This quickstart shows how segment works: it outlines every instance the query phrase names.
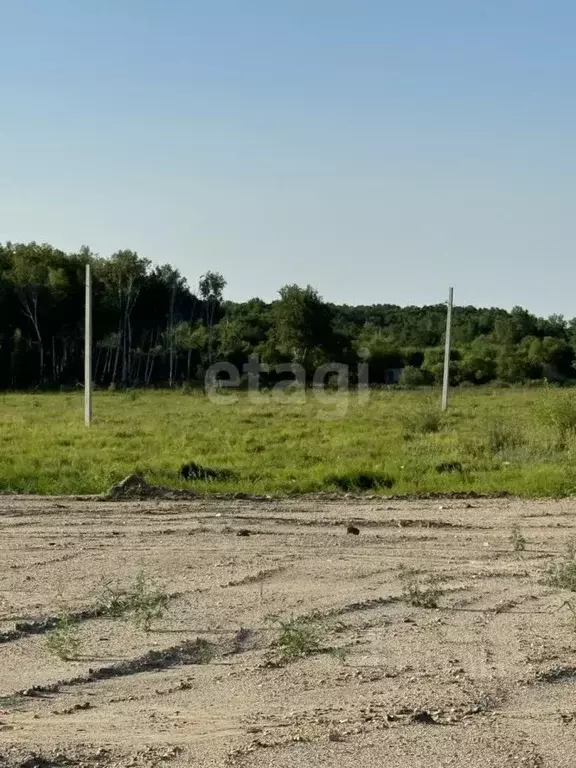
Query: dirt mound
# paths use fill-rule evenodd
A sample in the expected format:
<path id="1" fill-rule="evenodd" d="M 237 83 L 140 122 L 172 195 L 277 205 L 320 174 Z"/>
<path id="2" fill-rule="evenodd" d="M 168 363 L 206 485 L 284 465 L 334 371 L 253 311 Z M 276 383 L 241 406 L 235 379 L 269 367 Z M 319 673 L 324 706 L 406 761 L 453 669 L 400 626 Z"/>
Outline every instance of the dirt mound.
<path id="1" fill-rule="evenodd" d="M 133 473 L 125 478 L 121 481 L 110 488 L 105 497 L 110 500 L 159 499 L 171 500 L 196 497 L 194 491 L 173 489 L 161 486 L 155 486 L 148 483 L 137 473 Z"/>
<path id="2" fill-rule="evenodd" d="M 128 498 L 132 498 L 140 496 L 150 496 L 153 489 L 139 474 L 133 473 L 125 478 L 121 481 L 110 488 L 108 492 L 108 496 L 113 499 Z"/>

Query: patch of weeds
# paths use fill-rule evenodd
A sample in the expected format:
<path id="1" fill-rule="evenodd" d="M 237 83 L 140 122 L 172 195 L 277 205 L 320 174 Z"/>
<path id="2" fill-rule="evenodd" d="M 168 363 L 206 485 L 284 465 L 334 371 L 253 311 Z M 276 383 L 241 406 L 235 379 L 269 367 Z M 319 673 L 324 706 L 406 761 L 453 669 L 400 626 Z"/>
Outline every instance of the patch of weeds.
<path id="1" fill-rule="evenodd" d="M 394 484 L 394 479 L 386 474 L 375 472 L 365 471 L 363 472 L 353 472 L 345 474 L 328 476 L 325 480 L 325 484 L 335 486 L 344 491 L 350 492 L 364 490 L 371 490 L 381 488 L 391 488 Z"/>
<path id="2" fill-rule="evenodd" d="M 475 436 L 463 435 L 459 436 L 458 440 L 461 452 L 469 456 L 481 460 L 491 459 L 523 445 L 526 441 L 524 436 L 518 429 L 511 425 L 498 422 L 491 422 L 486 430 Z"/>
<path id="3" fill-rule="evenodd" d="M 440 431 L 444 421 L 443 416 L 438 406 L 431 403 L 429 403 L 404 413 L 401 417 L 401 421 L 407 434 L 432 434 Z"/>
<path id="4" fill-rule="evenodd" d="M 97 604 L 103 615 L 113 618 L 128 616 L 138 628 L 149 631 L 154 620 L 162 618 L 167 608 L 170 597 L 168 593 L 141 569 L 136 576 L 133 585 L 127 589 L 121 589 L 117 584 L 113 586 L 110 582 L 104 583 L 102 590 L 97 599 Z"/>
<path id="5" fill-rule="evenodd" d="M 458 449 L 460 454 L 466 456 L 468 460 L 473 460 L 477 463 L 485 463 L 489 456 L 489 450 L 486 441 L 481 437 L 477 435 L 459 434 L 457 438 L 458 442 Z"/>
<path id="6" fill-rule="evenodd" d="M 486 447 L 491 455 L 495 455 L 500 454 L 507 450 L 515 449 L 523 443 L 523 437 L 517 428 L 509 424 L 498 422 L 492 422 L 488 428 L 486 436 Z"/>
<path id="7" fill-rule="evenodd" d="M 517 522 L 512 526 L 509 540 L 515 552 L 520 552 L 526 550 L 526 540 L 521 531 Z"/>
<path id="8" fill-rule="evenodd" d="M 96 598 L 96 607 L 100 615 L 111 618 L 122 618 L 130 609 L 131 605 L 129 591 L 120 587 L 119 582 L 103 581 L 101 589 Z"/>
<path id="9" fill-rule="evenodd" d="M 70 661 L 77 657 L 81 643 L 77 622 L 66 608 L 62 608 L 59 614 L 56 625 L 47 635 L 45 643 L 48 650 L 53 654 L 65 661 Z"/>
<path id="10" fill-rule="evenodd" d="M 137 575 L 132 589 L 129 596 L 130 602 L 130 612 L 136 626 L 146 631 L 150 630 L 152 621 L 159 619 L 164 615 L 169 601 L 169 597 L 168 593 L 151 579 L 144 571 L 140 571 Z"/>
<path id="11" fill-rule="evenodd" d="M 552 586 L 571 591 L 576 593 L 576 558 L 572 557 L 567 557 L 561 562 L 551 564 L 547 574 L 547 582 Z"/>
<path id="12" fill-rule="evenodd" d="M 444 591 L 440 588 L 438 578 L 431 575 L 420 576 L 419 571 L 401 565 L 399 577 L 402 584 L 402 594 L 403 598 L 406 602 L 414 607 L 429 608 L 437 608 L 439 599 Z"/>
<path id="13" fill-rule="evenodd" d="M 318 627 L 306 620 L 293 618 L 289 620 L 279 620 L 279 635 L 276 643 L 281 661 L 291 661 L 318 653 L 322 650 L 320 634 Z"/>
<path id="14" fill-rule="evenodd" d="M 576 395 L 572 391 L 549 388 L 537 404 L 537 415 L 542 422 L 553 431 L 557 443 L 557 447 L 561 449 L 565 447 L 569 438 L 576 436 Z"/>

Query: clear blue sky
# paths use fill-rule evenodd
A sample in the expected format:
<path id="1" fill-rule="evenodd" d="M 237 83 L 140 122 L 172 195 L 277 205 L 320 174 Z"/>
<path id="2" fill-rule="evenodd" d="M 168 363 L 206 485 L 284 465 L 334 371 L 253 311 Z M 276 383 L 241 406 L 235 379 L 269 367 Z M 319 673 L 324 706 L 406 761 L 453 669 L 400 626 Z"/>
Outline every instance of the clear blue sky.
<path id="1" fill-rule="evenodd" d="M 284 283 L 313 284 L 327 300 L 350 303 L 437 303 L 454 283 L 456 303 L 526 307 L 538 313 L 576 315 L 576 44 L 576 3 L 572 0 L 106 0 L 0 0 L 0 240 L 47 241 L 69 251 L 87 243 L 102 256 L 120 248 L 133 248 L 154 261 L 174 263 L 194 284 L 203 270 L 220 270 L 228 280 L 227 297 L 239 300 L 258 295 L 269 301 Z"/>

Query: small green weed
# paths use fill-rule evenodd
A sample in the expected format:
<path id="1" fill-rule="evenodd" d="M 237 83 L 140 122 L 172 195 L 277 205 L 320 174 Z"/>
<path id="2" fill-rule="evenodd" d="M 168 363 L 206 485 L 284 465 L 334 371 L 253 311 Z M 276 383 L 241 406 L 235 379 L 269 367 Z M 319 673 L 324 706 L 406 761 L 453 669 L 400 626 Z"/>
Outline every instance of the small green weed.
<path id="1" fill-rule="evenodd" d="M 138 628 L 149 631 L 154 620 L 159 619 L 164 615 L 170 598 L 167 592 L 142 570 L 136 575 L 133 585 L 127 589 L 121 589 L 117 583 L 105 582 L 97 599 L 97 604 L 103 614 L 112 618 L 128 616 Z"/>
<path id="2" fill-rule="evenodd" d="M 156 584 L 144 571 L 140 571 L 136 577 L 133 588 L 129 596 L 130 602 L 130 611 L 134 622 L 136 626 L 146 631 L 150 630 L 152 621 L 159 619 L 164 615 L 169 601 L 169 597 L 166 591 Z"/>
<path id="3" fill-rule="evenodd" d="M 121 588 L 118 581 L 114 582 L 110 581 L 104 581 L 96 598 L 96 606 L 100 615 L 112 618 L 120 618 L 126 614 L 131 608 L 131 603 L 129 591 Z"/>
<path id="4" fill-rule="evenodd" d="M 62 608 L 57 620 L 57 624 L 48 634 L 45 641 L 47 649 L 53 654 L 65 661 L 72 660 L 77 657 L 81 643 L 77 623 L 66 608 Z"/>
<path id="5" fill-rule="evenodd" d="M 318 627 L 305 620 L 299 619 L 292 619 L 285 621 L 279 620 L 280 632 L 276 643 L 282 661 L 288 661 L 306 657 L 319 652 L 321 648 L 320 635 Z"/>
<path id="6" fill-rule="evenodd" d="M 399 578 L 402 584 L 402 589 L 403 599 L 409 604 L 415 607 L 428 608 L 438 608 L 438 599 L 442 596 L 443 592 L 439 585 L 437 578 L 431 575 L 420 577 L 417 570 L 401 566 Z"/>
<path id="7" fill-rule="evenodd" d="M 510 542 L 515 552 L 520 552 L 525 550 L 527 542 L 520 529 L 518 523 L 514 523 L 511 529 L 510 538 Z"/>

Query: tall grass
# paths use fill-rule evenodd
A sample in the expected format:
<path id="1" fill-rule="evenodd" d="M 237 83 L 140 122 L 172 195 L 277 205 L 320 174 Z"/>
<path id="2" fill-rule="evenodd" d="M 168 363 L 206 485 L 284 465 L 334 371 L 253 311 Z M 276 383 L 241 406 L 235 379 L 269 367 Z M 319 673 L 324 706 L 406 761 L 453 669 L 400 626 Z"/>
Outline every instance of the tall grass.
<path id="1" fill-rule="evenodd" d="M 216 404 L 199 392 L 144 391 L 128 395 L 118 392 L 95 393 L 94 424 L 84 428 L 82 394 L 0 394 L 0 491 L 55 494 L 102 492 L 131 472 L 138 471 L 151 483 L 204 490 L 273 493 L 332 491 L 370 487 L 369 492 L 383 495 L 457 491 L 494 492 L 505 491 L 522 495 L 550 496 L 570 494 L 576 489 L 576 391 L 513 389 L 454 391 L 447 416 L 439 417 L 439 399 L 418 392 L 374 391 L 366 402 L 351 393 L 347 402 L 339 394 L 278 399 L 272 392 L 253 399 L 246 393 L 222 399 L 228 404 Z M 186 461 L 233 470 L 236 477 L 208 482 L 187 483 L 178 476 L 179 467 Z M 437 472 L 438 465 L 459 461 L 463 472 Z M 335 478 L 367 478 L 386 478 L 386 482 L 335 482 Z"/>
<path id="2" fill-rule="evenodd" d="M 576 438 L 576 398 L 573 391 L 550 388 L 546 388 L 539 399 L 537 405 L 536 413 L 544 429 L 549 431 L 559 448 L 565 448 L 570 440 Z"/>

